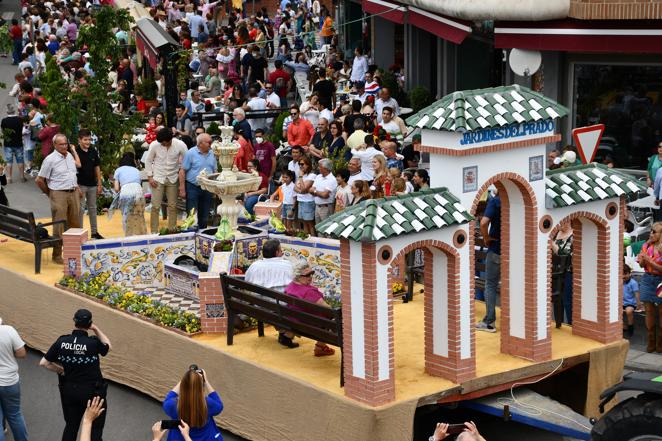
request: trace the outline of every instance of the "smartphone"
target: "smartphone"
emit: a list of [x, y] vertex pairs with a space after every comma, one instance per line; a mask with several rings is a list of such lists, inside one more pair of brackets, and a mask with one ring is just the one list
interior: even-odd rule
[[170, 430], [178, 428], [181, 423], [181, 420], [162, 420], [161, 423], [161, 430]]
[[446, 432], [448, 434], [454, 435], [455, 434], [459, 434], [463, 432], [466, 428], [467, 427], [463, 424], [450, 424]]

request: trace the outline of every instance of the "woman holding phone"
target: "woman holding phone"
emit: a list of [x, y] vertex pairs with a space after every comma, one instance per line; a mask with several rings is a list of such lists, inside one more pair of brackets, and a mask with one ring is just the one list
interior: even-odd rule
[[[193, 364], [184, 375], [181, 381], [167, 394], [163, 404], [164, 411], [171, 419], [184, 421], [190, 427], [189, 436], [192, 441], [204, 441], [212, 439], [222, 441], [222, 436], [212, 417], [220, 414], [223, 409], [223, 404], [218, 394], [206, 379], [205, 371]], [[167, 441], [186, 441], [179, 430], [169, 430]]]

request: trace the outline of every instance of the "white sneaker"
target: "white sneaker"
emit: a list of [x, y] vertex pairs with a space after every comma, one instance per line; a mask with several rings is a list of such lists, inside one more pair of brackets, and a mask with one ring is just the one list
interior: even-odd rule
[[496, 333], [497, 331], [495, 326], [491, 324], [488, 324], [483, 321], [479, 321], [475, 326], [476, 330], [488, 332], [492, 333]]

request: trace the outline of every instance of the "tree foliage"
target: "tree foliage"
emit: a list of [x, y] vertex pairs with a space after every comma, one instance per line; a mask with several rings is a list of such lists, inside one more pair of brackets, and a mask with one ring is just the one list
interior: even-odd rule
[[54, 116], [56, 121], [60, 126], [61, 132], [67, 135], [70, 140], [75, 137], [78, 124], [79, 106], [80, 102], [72, 91], [64, 78], [54, 57], [49, 57], [46, 66], [45, 72], [40, 79], [40, 82], [43, 94], [48, 103], [48, 109]]
[[90, 129], [98, 138], [96, 146], [100, 154], [104, 175], [112, 172], [119, 162], [124, 134], [131, 134], [141, 122], [140, 115], [126, 116], [114, 113], [111, 104], [111, 83], [108, 75], [113, 62], [120, 60], [122, 56], [122, 49], [115, 37], [114, 28], [129, 31], [133, 19], [127, 10], [104, 6], [96, 12], [94, 25], [81, 26], [77, 43], [80, 49], [84, 47], [89, 55], [90, 68], [95, 74], [88, 77], [84, 89], [72, 89], [61, 76], [57, 65], [48, 66], [45, 74], [45, 92], [49, 105], [49, 111], [55, 116], [55, 120], [69, 136], [73, 137], [78, 125]]

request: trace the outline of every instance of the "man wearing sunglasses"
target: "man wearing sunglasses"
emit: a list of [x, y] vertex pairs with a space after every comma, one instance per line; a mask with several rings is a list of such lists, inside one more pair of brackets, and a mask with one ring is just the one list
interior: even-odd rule
[[294, 145], [307, 146], [309, 145], [315, 131], [312, 125], [308, 120], [301, 118], [299, 108], [295, 105], [290, 106], [290, 114], [292, 121], [288, 127], [287, 132], [288, 144], [292, 146]]

